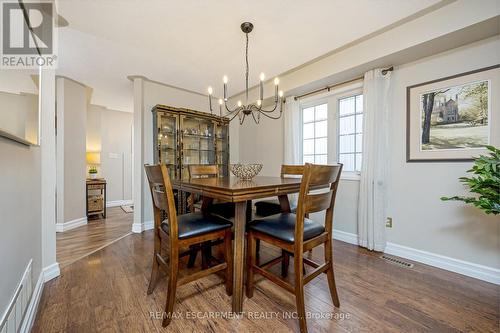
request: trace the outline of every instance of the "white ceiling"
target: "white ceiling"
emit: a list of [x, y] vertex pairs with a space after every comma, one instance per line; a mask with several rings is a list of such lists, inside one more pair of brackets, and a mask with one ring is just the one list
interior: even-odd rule
[[239, 27], [243, 21], [251, 21], [255, 27], [250, 36], [250, 85], [258, 84], [258, 76], [261, 71], [269, 78], [282, 73], [409, 16], [434, 4], [440, 0], [287, 0], [216, 0], [208, 1], [186, 0], [180, 1], [140, 0], [59, 0], [58, 11], [69, 23], [69, 27], [59, 29], [59, 65], [58, 74], [70, 77], [94, 88], [93, 103], [131, 112], [133, 105], [132, 86], [126, 75], [142, 75], [154, 80], [194, 91], [205, 93], [208, 85], [213, 85], [216, 95], [221, 95], [222, 75], [228, 74], [230, 95], [244, 90], [244, 36]]

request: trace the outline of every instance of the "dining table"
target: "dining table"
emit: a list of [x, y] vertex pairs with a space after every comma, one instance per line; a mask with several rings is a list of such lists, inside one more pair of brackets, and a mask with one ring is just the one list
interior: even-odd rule
[[243, 281], [245, 262], [245, 226], [251, 217], [251, 210], [246, 208], [251, 206], [251, 200], [269, 197], [278, 197], [283, 212], [290, 212], [290, 205], [287, 194], [297, 193], [300, 191], [301, 179], [299, 178], [257, 176], [250, 180], [244, 180], [234, 177], [199, 178], [183, 179], [173, 179], [172, 184], [173, 188], [179, 191], [197, 194], [202, 197], [202, 210], [206, 210], [215, 199], [225, 202], [235, 202], [234, 227], [233, 258], [233, 281], [232, 312], [240, 314], [243, 310]]

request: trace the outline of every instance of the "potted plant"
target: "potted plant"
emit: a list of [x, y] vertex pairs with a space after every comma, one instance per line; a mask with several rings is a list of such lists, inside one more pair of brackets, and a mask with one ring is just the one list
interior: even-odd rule
[[91, 166], [89, 170], [88, 173], [89, 171], [89, 176], [91, 179], [95, 179], [97, 178], [97, 174], [98, 172], [96, 167], [94, 165], [92, 168]]
[[466, 185], [475, 196], [470, 196], [466, 197], [460, 196], [442, 197], [441, 200], [446, 201], [451, 200], [462, 201], [468, 204], [471, 204], [482, 210], [487, 214], [492, 214], [496, 215], [500, 213], [500, 150], [492, 146], [485, 147], [489, 150], [489, 155], [486, 156], [482, 155], [474, 159], [474, 165], [468, 172], [474, 175], [470, 177], [459, 177], [460, 181]]

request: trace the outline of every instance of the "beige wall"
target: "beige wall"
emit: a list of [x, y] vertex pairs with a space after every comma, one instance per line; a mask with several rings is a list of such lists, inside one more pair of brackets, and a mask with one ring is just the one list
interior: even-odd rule
[[[500, 268], [499, 245], [500, 225], [497, 218], [485, 215], [477, 209], [458, 203], [443, 202], [438, 199], [444, 195], [466, 194], [465, 190], [458, 180], [470, 167], [472, 163], [406, 163], [405, 153], [406, 103], [406, 87], [415, 84], [467, 71], [500, 63], [500, 45], [499, 36], [397, 67], [393, 73], [392, 82], [393, 94], [390, 139], [391, 147], [389, 216], [393, 217], [393, 229], [387, 229], [387, 238], [389, 242], [490, 267]], [[246, 162], [264, 162], [263, 174], [276, 175], [283, 160], [283, 121], [264, 120], [258, 127], [250, 123], [242, 127], [240, 133], [240, 158]], [[336, 204], [334, 223], [336, 230], [357, 234], [357, 200], [359, 189], [359, 182], [351, 180], [341, 180]], [[247, 145], [246, 142], [255, 142], [255, 145]]]
[[127, 112], [117, 111], [94, 105], [90, 105], [88, 109], [87, 118], [87, 151], [101, 151], [101, 164], [98, 169], [99, 175], [106, 179], [107, 183], [107, 203], [126, 200], [132, 200], [132, 130], [133, 114]]
[[88, 91], [86, 87], [74, 81], [61, 77], [56, 79], [57, 109], [57, 196], [58, 201], [57, 210], [57, 223], [63, 223], [79, 219], [86, 217], [85, 186], [86, 172], [86, 135]]
[[[500, 36], [398, 67], [392, 76], [393, 100], [390, 133], [391, 150], [390, 169], [390, 181], [391, 187], [388, 214], [393, 217], [394, 228], [387, 230], [387, 238], [390, 242], [491, 267], [500, 268], [500, 250], [499, 246], [500, 225], [498, 217], [487, 216], [477, 209], [460, 203], [442, 202], [439, 198], [445, 195], [460, 195], [468, 193], [458, 180], [471, 167], [472, 163], [406, 163], [405, 152], [406, 108], [406, 87], [412, 85], [500, 63]], [[499, 94], [498, 90], [491, 93]]]
[[0, 224], [2, 228], [0, 235], [0, 316], [8, 305], [30, 259], [33, 259], [33, 287], [42, 269], [41, 214], [41, 186], [40, 147], [28, 147], [0, 137]]

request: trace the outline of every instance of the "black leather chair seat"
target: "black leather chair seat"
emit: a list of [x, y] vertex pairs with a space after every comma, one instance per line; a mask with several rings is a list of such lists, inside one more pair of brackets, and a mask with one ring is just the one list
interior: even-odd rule
[[216, 214], [225, 218], [233, 218], [235, 214], [235, 204], [232, 202], [225, 202], [223, 203], [213, 203], [209, 208], [209, 212], [213, 214]]
[[[212, 215], [204, 215], [200, 212], [196, 212], [177, 216], [178, 226], [178, 239], [184, 239], [199, 236], [208, 233], [221, 230], [232, 227], [232, 223], [220, 217]], [[164, 220], [161, 224], [162, 230], [168, 234], [169, 232], [169, 225], [167, 220]]]
[[[268, 200], [265, 200], [256, 202], [255, 204], [256, 210], [256, 214], [260, 216], [268, 216], [278, 214], [282, 212], [280, 204], [278, 199], [272, 199]], [[297, 204], [296, 202], [290, 202], [291, 213], [295, 213], [296, 212]]]
[[[294, 243], [295, 239], [295, 231], [296, 215], [292, 213], [282, 213], [254, 220], [248, 225], [248, 228], [276, 238], [289, 243]], [[310, 219], [306, 218], [304, 220], [304, 240], [307, 240], [316, 237], [325, 231], [324, 226]]]

